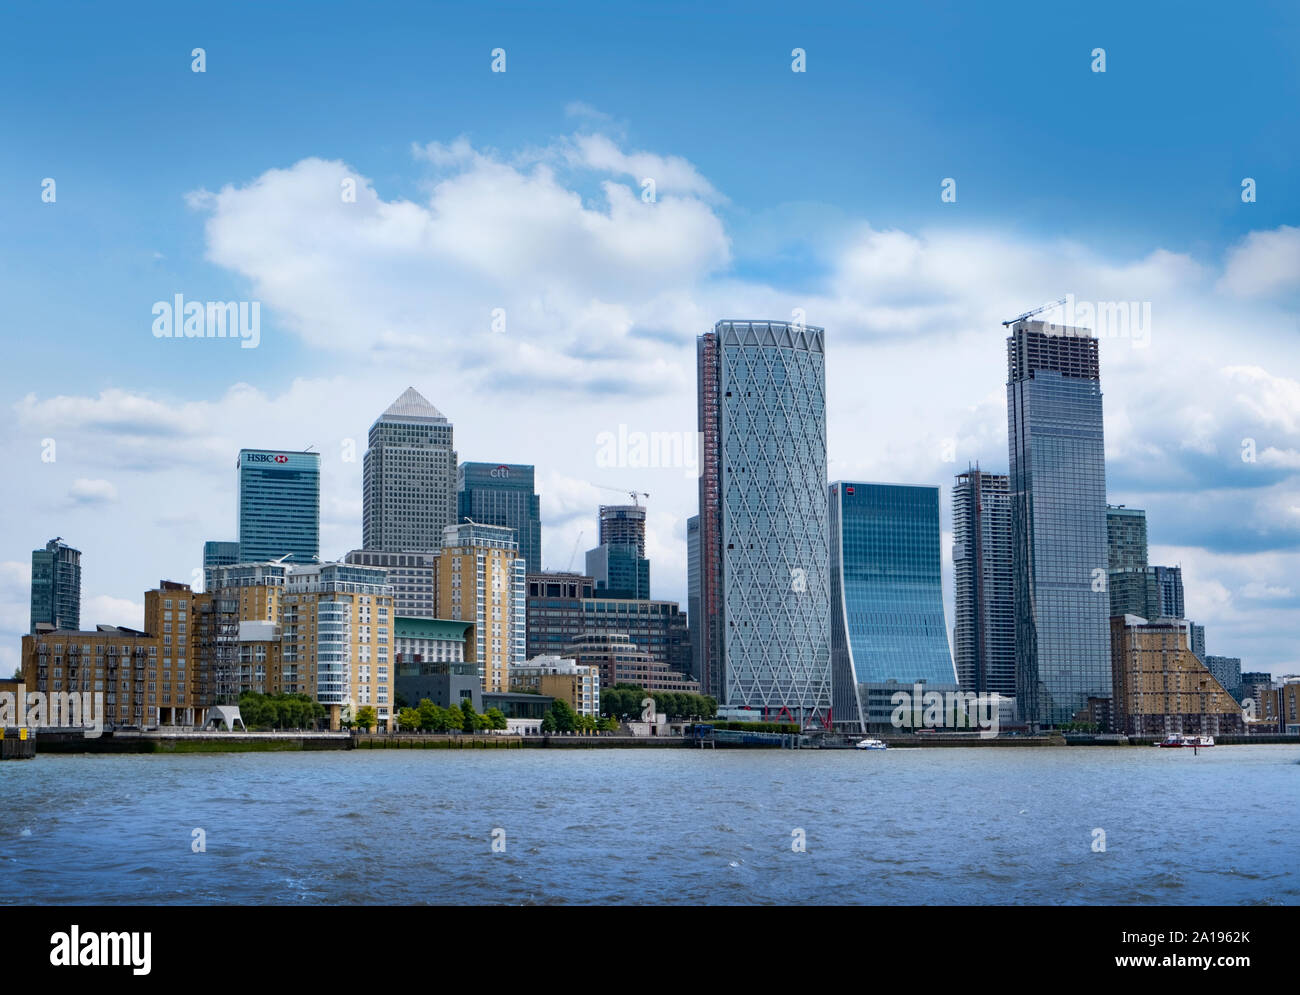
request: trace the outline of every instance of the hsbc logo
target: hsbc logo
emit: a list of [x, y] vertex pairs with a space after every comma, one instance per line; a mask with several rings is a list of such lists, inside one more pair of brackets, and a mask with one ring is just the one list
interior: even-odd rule
[[268, 463], [273, 462], [279, 464], [287, 464], [289, 461], [289, 456], [284, 454], [256, 453], [245, 453], [245, 461], [249, 463]]
[[288, 455], [278, 454], [274, 458], [275, 463], [288, 463]]

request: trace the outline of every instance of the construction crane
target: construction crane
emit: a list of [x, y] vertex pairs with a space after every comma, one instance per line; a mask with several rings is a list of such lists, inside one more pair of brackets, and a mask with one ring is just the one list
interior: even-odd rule
[[574, 560], [575, 560], [585, 531], [580, 531], [573, 548], [566, 572], [573, 572]]
[[650, 494], [646, 492], [637, 492], [633, 490], [629, 490], [597, 484], [593, 482], [589, 482], [594, 487], [601, 489], [609, 490], [627, 494], [632, 498], [634, 505], [639, 507], [638, 496], [649, 498]]
[[1042, 305], [1034, 309], [1025, 312], [1012, 319], [1000, 323], [1005, 327], [1048, 310], [1060, 307], [1066, 304], [1068, 298], [1063, 298], [1054, 302]]

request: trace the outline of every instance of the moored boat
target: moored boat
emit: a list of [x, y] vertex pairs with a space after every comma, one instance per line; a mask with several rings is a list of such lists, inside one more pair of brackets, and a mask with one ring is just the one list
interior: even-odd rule
[[855, 749], [862, 750], [883, 750], [888, 749], [888, 744], [881, 740], [872, 738], [868, 738], [862, 740], [855, 744]]

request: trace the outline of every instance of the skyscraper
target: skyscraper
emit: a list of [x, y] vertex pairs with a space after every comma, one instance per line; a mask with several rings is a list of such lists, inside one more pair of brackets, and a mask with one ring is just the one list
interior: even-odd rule
[[1112, 617], [1129, 614], [1149, 619], [1160, 617], [1159, 596], [1155, 573], [1149, 568], [1147, 522], [1144, 510], [1120, 505], [1107, 507], [1107, 585], [1109, 593], [1110, 613]]
[[843, 482], [829, 484], [831, 643], [834, 679], [834, 726], [855, 730], [891, 730], [892, 696], [899, 691], [912, 693], [915, 683], [924, 683], [926, 691], [956, 691], [958, 684], [948, 643], [942, 593], [938, 486]]
[[831, 701], [829, 570], [826, 451], [824, 329], [769, 321], [722, 321], [698, 339], [699, 427], [704, 440], [700, 492], [701, 646], [705, 658], [698, 670], [706, 691], [724, 705], [754, 708], [784, 718], [825, 720]]
[[957, 476], [953, 494], [953, 561], [955, 581], [955, 620], [953, 640], [954, 663], [962, 690], [1014, 697], [1016, 689], [1015, 672], [1015, 623], [1009, 476], [985, 472], [976, 466]]
[[645, 531], [646, 509], [638, 505], [601, 505], [599, 511], [598, 546], [586, 553], [586, 573], [592, 577], [599, 595], [605, 597], [649, 599], [650, 595], [650, 562], [645, 556]]
[[203, 553], [204, 581], [204, 591], [213, 591], [213, 571], [216, 567], [236, 564], [240, 562], [240, 545], [238, 541], [210, 541], [204, 542]]
[[320, 508], [320, 453], [243, 449], [239, 456], [239, 562], [255, 562], [288, 558], [289, 562], [313, 562], [319, 558]]
[[509, 527], [515, 530], [518, 543], [530, 574], [541, 570], [541, 529], [539, 496], [535, 493], [535, 471], [532, 465], [500, 464], [466, 462], [460, 464], [457, 475], [458, 497], [458, 520]]
[[1151, 568], [1154, 574], [1154, 580], [1159, 599], [1160, 616], [1180, 619], [1185, 617], [1184, 606], [1184, 591], [1180, 566], [1155, 566]]
[[620, 544], [633, 546], [638, 557], [645, 557], [646, 508], [639, 505], [601, 505], [599, 509], [598, 538], [598, 545]]
[[80, 559], [81, 552], [62, 542], [61, 536], [48, 541], [44, 549], [33, 550], [31, 561], [31, 587], [30, 620], [31, 631], [35, 632], [38, 624], [48, 624], [59, 630], [77, 631], [80, 627], [81, 576]]
[[1088, 698], [1111, 699], [1110, 600], [1107, 589], [1108, 551], [1102, 404], [1097, 340], [1089, 330], [1028, 320], [1015, 321], [1008, 339], [1008, 417], [1013, 546], [1013, 575], [1016, 621], [1017, 710], [1028, 723], [1057, 725], [1088, 709]]
[[700, 590], [700, 519], [697, 515], [689, 517], [686, 524], [687, 542], [687, 605], [692, 661], [692, 676], [699, 680], [700, 662], [702, 658], [699, 619], [701, 601]]
[[403, 551], [436, 551], [441, 545], [445, 528], [457, 522], [457, 462], [451, 422], [411, 386], [369, 427], [368, 448], [363, 458], [363, 547], [368, 550]]

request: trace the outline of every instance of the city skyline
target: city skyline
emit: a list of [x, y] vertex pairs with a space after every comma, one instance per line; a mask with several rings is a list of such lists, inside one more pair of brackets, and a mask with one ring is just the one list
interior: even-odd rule
[[[1210, 23], [1170, 28], [1159, 15], [1103, 5], [1064, 34], [1046, 33], [1008, 13], [945, 13], [953, 32], [926, 35], [935, 57], [844, 47], [828, 23], [724, 24], [742, 35], [721, 49], [646, 23], [631, 43], [618, 22], [593, 23], [585, 59], [556, 64], [554, 27], [526, 12], [506, 39], [462, 12], [437, 23], [443, 62], [431, 65], [415, 40], [387, 40], [383, 55], [361, 56], [333, 35], [300, 52], [185, 18], [121, 35], [96, 67], [65, 67], [66, 38], [15, 30], [32, 52], [0, 63], [0, 80], [50, 93], [50, 105], [7, 109], [16, 154], [0, 166], [16, 252], [0, 276], [19, 329], [56, 329], [66, 344], [54, 379], [45, 334], [10, 335], [0, 401], [10, 413], [0, 452], [18, 470], [3, 493], [13, 515], [0, 532], [0, 665], [12, 669], [29, 610], [30, 550], [57, 534], [83, 552], [83, 622], [142, 623], [141, 590], [161, 577], [192, 580], [203, 541], [237, 534], [230, 459], [246, 446], [322, 452], [321, 556], [361, 549], [361, 461], [367, 425], [411, 384], [455, 422], [459, 457], [535, 465], [544, 526], [542, 566], [562, 570], [612, 488], [646, 491], [653, 597], [686, 602], [686, 519], [695, 513], [695, 481], [684, 468], [601, 464], [600, 432], [695, 433], [694, 338], [722, 316], [805, 320], [828, 329], [828, 477], [940, 485], [947, 617], [952, 624], [951, 479], [967, 463], [1007, 472], [1000, 321], [1059, 295], [1094, 304], [1151, 304], [1143, 335], [1099, 334], [1106, 389], [1107, 501], [1148, 510], [1152, 563], [1182, 565], [1187, 616], [1206, 626], [1208, 650], [1278, 674], [1300, 670], [1288, 633], [1299, 609], [1300, 346], [1294, 340], [1299, 249], [1296, 167], [1273, 123], [1295, 89], [1280, 32], [1250, 40], [1251, 81], [1186, 77], [1185, 53], [1208, 49], [1241, 59], [1247, 41]], [[260, 344], [158, 339], [149, 331], [153, 303], [185, 299], [261, 302]], [[351, 58], [372, 83], [325, 113], [313, 72]], [[846, 12], [859, 38], [928, 30], [917, 13]], [[729, 151], [744, 141], [787, 145], [793, 132], [822, 155], [761, 165]], [[1013, 87], [1002, 61], [1031, 42], [1046, 49], [1034, 88]], [[143, 106], [120, 116], [83, 94], [102, 90], [101, 70]], [[238, 99], [253, 84], [275, 88], [297, 123]], [[165, 124], [182, 112], [202, 133], [244, 136], [217, 149]], [[1153, 122], [1136, 94], [1164, 93], [1179, 79], [1178, 101]], [[70, 28], [73, 42], [109, 31], [105, 13], [85, 11]], [[509, 73], [491, 77], [488, 54], [499, 42], [509, 51]], [[108, 121], [151, 140], [130, 148], [103, 131]], [[1088, 71], [1092, 44], [1108, 46], [1108, 72]], [[901, 122], [888, 96], [903, 89], [914, 112]], [[190, 73], [189, 51], [207, 45], [207, 73]], [[808, 72], [789, 71], [795, 44], [808, 51]], [[57, 180], [57, 201], [40, 200], [41, 178]], [[1241, 201], [1244, 177], [1258, 180], [1258, 200]], [[85, 141], [113, 150], [89, 165]], [[339, 200], [346, 179], [356, 179], [356, 203]], [[644, 178], [657, 180], [654, 205], [642, 201]], [[956, 179], [956, 201], [940, 200], [947, 177]]]

